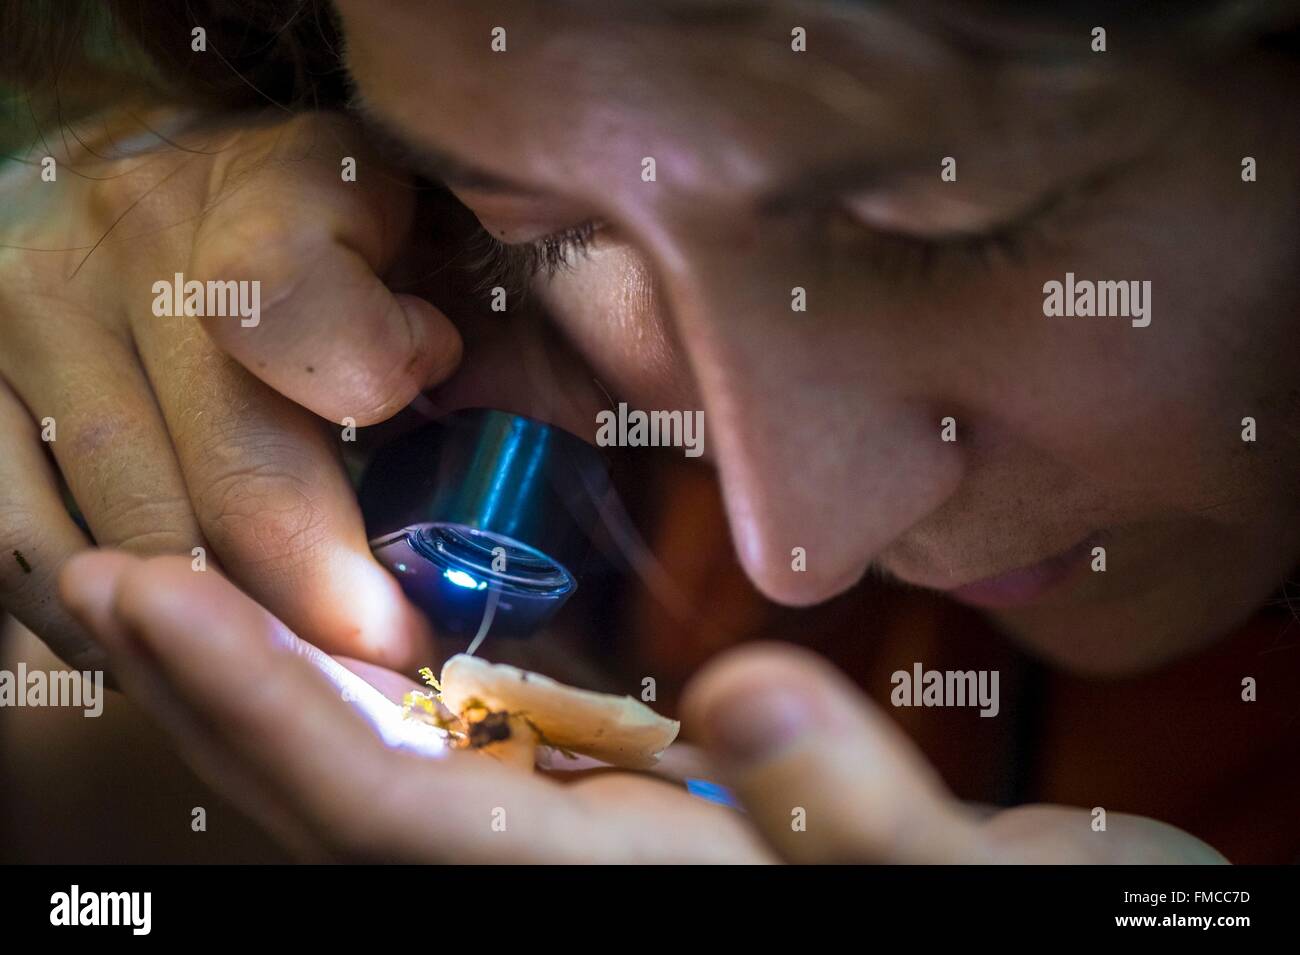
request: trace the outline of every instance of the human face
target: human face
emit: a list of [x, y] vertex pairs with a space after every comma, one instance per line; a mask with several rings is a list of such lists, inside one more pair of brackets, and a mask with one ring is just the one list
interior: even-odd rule
[[[340, 0], [350, 69], [369, 108], [434, 159], [448, 184], [496, 240], [520, 246], [595, 223], [585, 249], [531, 280], [555, 320], [618, 398], [646, 409], [702, 408], [739, 558], [758, 589], [780, 603], [811, 605], [853, 586], [869, 567], [981, 607], [1047, 657], [1082, 670], [1116, 672], [1151, 666], [1208, 641], [1250, 613], [1300, 558], [1300, 392], [1297, 388], [1296, 194], [1300, 190], [1293, 69], [1253, 54], [1195, 70], [1158, 55], [1027, 58], [964, 55], [915, 24], [870, 5], [706, 2], [534, 4]], [[1076, 278], [1151, 282], [1149, 326], [1114, 317], [1045, 317], [1044, 283]], [[1259, 182], [1242, 182], [1241, 157], [1257, 157]], [[791, 51], [792, 27], [806, 28], [809, 53]], [[1241, 440], [1245, 416], [1257, 419], [1258, 441]], [[944, 156], [956, 159], [956, 182], [941, 178]], [[806, 289], [807, 311], [792, 310], [793, 288]], [[505, 28], [506, 51], [492, 50], [493, 27]], [[807, 570], [794, 570], [793, 548], [805, 549]], [[1094, 547], [1105, 548], [1105, 572], [1094, 570]], [[944, 418], [955, 419], [955, 441], [944, 441]]]

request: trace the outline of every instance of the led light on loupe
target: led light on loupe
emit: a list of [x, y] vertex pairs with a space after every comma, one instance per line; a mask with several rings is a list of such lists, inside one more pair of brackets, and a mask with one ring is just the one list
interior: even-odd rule
[[575, 571], [585, 555], [597, 517], [599, 500], [610, 490], [604, 461], [592, 446], [556, 427], [498, 410], [476, 409], [456, 413], [396, 442], [378, 454], [361, 486], [361, 502], [374, 555], [397, 576], [408, 596], [426, 612], [439, 634], [473, 637], [487, 620], [494, 635], [527, 636], [545, 624], [578, 587]]

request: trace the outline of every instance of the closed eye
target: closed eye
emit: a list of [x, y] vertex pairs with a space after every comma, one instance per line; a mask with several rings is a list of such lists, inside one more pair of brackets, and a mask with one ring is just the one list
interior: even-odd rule
[[1124, 162], [1092, 173], [1054, 189], [1008, 220], [973, 231], [957, 231], [928, 235], [891, 226], [882, 227], [859, 217], [845, 204], [836, 204], [824, 210], [830, 220], [851, 221], [859, 239], [846, 244], [850, 255], [864, 255], [877, 270], [892, 278], [901, 279], [911, 275], [926, 279], [948, 266], [988, 269], [998, 264], [1022, 265], [1034, 251], [1055, 246], [1077, 225], [1080, 215], [1094, 204], [1131, 165]]

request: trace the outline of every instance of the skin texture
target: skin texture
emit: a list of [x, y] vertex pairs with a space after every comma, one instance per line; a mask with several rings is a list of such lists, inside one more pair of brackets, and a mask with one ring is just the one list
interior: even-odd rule
[[[1118, 673], [1153, 666], [1212, 640], [1256, 609], [1300, 556], [1295, 320], [1296, 115], [1281, 104], [1296, 88], [1295, 68], [1258, 55], [1199, 72], [1158, 56], [1025, 65], [969, 63], [900, 23], [855, 10], [723, 16], [687, 27], [664, 18], [629, 19], [580, 3], [542, 12], [512, 3], [479, 14], [455, 4], [393, 3], [383, 18], [362, 4], [343, 2], [350, 68], [370, 108], [412, 140], [527, 188], [527, 194], [449, 182], [490, 233], [518, 243], [596, 218], [604, 224], [571, 269], [535, 280], [553, 315], [616, 396], [642, 408], [704, 408], [709, 455], [723, 484], [737, 550], [754, 583], [778, 602], [813, 604], [854, 585], [870, 564], [910, 584], [948, 589], [1027, 566], [1095, 537], [1107, 547], [1106, 574], [1080, 569], [1035, 602], [996, 613], [1001, 623], [1051, 660], [1080, 670]], [[1070, 271], [1082, 278], [1151, 280], [1154, 321], [1141, 330], [1118, 318], [1044, 318], [1042, 285]], [[914, 241], [985, 232], [1046, 204], [1007, 254], [939, 249], [924, 270]], [[876, 175], [817, 200], [763, 203], [780, 186], [837, 182], [829, 173], [866, 158]], [[1242, 184], [1239, 158], [1251, 154], [1271, 170], [1266, 182]], [[790, 54], [788, 23], [806, 25], [816, 53]], [[1256, 445], [1242, 443], [1240, 419], [1251, 414], [1268, 433]], [[490, 52], [490, 28], [508, 23], [508, 53]], [[941, 157], [958, 158], [958, 182], [940, 181]], [[939, 441], [940, 418], [956, 418], [958, 442]], [[790, 289], [807, 288], [808, 312], [792, 313]], [[657, 182], [640, 179], [644, 156], [657, 158]], [[807, 572], [792, 571], [791, 548], [807, 549]]]
[[[731, 783], [748, 816], [696, 798], [654, 776], [599, 769], [542, 777], [469, 752], [436, 760], [382, 745], [352, 707], [338, 671], [310, 662], [313, 653], [278, 621], [216, 573], [194, 574], [183, 557], [142, 558], [108, 550], [74, 557], [61, 577], [63, 601], [100, 642], [128, 693], [160, 723], [195, 769], [302, 857], [317, 860], [399, 860], [429, 862], [888, 862], [1214, 862], [1222, 859], [1197, 839], [1148, 819], [1112, 814], [1105, 832], [1092, 832], [1088, 812], [1060, 807], [1024, 807], [990, 815], [955, 802], [907, 739], [844, 678], [813, 655], [785, 646], [754, 646], [727, 655], [698, 676], [685, 701], [687, 719], [704, 728], [708, 775]], [[393, 698], [415, 683], [365, 664], [360, 671]], [[792, 828], [794, 806], [811, 822], [802, 831]]]
[[[456, 365], [460, 336], [427, 301], [393, 294], [374, 276], [391, 258], [408, 221], [410, 197], [399, 179], [379, 179], [359, 190], [332, 190], [338, 149], [369, 155], [344, 122], [317, 116], [276, 123], [190, 123], [174, 134], [183, 147], [114, 156], [115, 145], [140, 130], [140, 120], [56, 155], [61, 173], [55, 183], [34, 187], [34, 170], [0, 184], [6, 198], [0, 252], [7, 278], [0, 297], [0, 440], [0, 539], [25, 555], [30, 574], [12, 560], [0, 562], [0, 600], [66, 659], [79, 666], [103, 665], [87, 636], [52, 598], [58, 570], [70, 554], [88, 545], [61, 501], [48, 449], [98, 544], [140, 553], [190, 553], [197, 547], [294, 625], [333, 650], [400, 666], [423, 660], [431, 653], [427, 624], [403, 601], [393, 579], [372, 561], [350, 484], [339, 460], [337, 432], [308, 412], [342, 418], [341, 405], [362, 425], [386, 418]], [[248, 279], [266, 275], [277, 297], [263, 299], [263, 330], [279, 331], [291, 321], [300, 331], [286, 341], [296, 347], [304, 333], [328, 342], [311, 357], [320, 376], [301, 374], [302, 360], [292, 352], [247, 361], [263, 381], [218, 349], [194, 318], [154, 316], [152, 284], [179, 271], [201, 281], [230, 269]], [[348, 342], [365, 335], [374, 364], [355, 365]], [[296, 404], [274, 392], [296, 371]], [[42, 445], [38, 421], [55, 423], [54, 441]], [[256, 257], [256, 270], [231, 260], [247, 249]], [[336, 279], [328, 288], [304, 279], [323, 272]], [[396, 369], [384, 351], [406, 355]]]
[[[1109, 551], [1106, 575], [1080, 573], [1032, 604], [996, 614], [1001, 623], [1054, 662], [1098, 673], [1146, 669], [1210, 641], [1259, 605], [1300, 555], [1296, 502], [1295, 163], [1294, 70], [1262, 55], [1194, 70], [1155, 56], [1105, 59], [1105, 69], [970, 63], [907, 25], [863, 10], [779, 7], [675, 22], [579, 2], [545, 11], [510, 2], [485, 15], [461, 3], [341, 3], [350, 67], [370, 108], [404, 136], [522, 185], [509, 191], [447, 178], [489, 233], [515, 244], [599, 218], [589, 256], [532, 285], [560, 327], [615, 396], [643, 408], [704, 408], [708, 454], [723, 484], [738, 552], [755, 584], [777, 601], [811, 605], [854, 585], [869, 566], [916, 585], [950, 588], [1035, 563], [1097, 534]], [[719, 772], [749, 808], [752, 830], [643, 778], [610, 773], [568, 788], [419, 763], [382, 749], [306, 662], [274, 651], [291, 637], [219, 575], [110, 552], [65, 567], [62, 606], [48, 601], [53, 572], [82, 542], [68, 524], [53, 544], [27, 526], [40, 582], [6, 576], [6, 599], [33, 621], [97, 641], [131, 696], [175, 736], [190, 762], [299, 851], [314, 856], [483, 859], [666, 858], [916, 861], [1218, 859], [1211, 849], [1154, 821], [1116, 817], [1099, 840], [1081, 810], [1033, 806], [985, 817], [956, 803], [886, 720], [817, 660], [765, 647], [725, 656], [699, 677], [685, 707]], [[224, 196], [212, 168], [169, 193], [173, 212], [151, 223], [162, 244], [115, 260], [152, 280], [188, 265], [196, 275], [264, 279], [266, 307], [259, 330], [209, 322], [209, 338], [151, 339], [120, 323], [102, 333], [89, 291], [77, 300], [87, 319], [37, 348], [47, 326], [28, 322], [20, 360], [2, 369], [14, 392], [5, 426], [21, 430], [41, 415], [36, 368], [65, 368], [69, 382], [121, 381], [89, 352], [79, 366], [60, 350], [91, 335], [190, 361], [154, 363], [134, 431], [82, 436], [83, 451], [128, 446], [134, 463], [69, 480], [80, 501], [170, 500], [175, 520], [142, 519], [144, 532], [175, 531], [140, 551], [185, 550], [212, 522], [188, 446], [211, 447], [236, 476], [214, 548], [232, 578], [297, 632], [332, 651], [394, 662], [412, 648], [355, 639], [415, 625], [374, 627], [356, 596], [354, 566], [374, 578], [339, 471], [301, 412], [374, 421], [447, 375], [461, 341], [436, 312], [392, 299], [376, 280], [405, 213], [401, 196], [339, 187], [336, 157], [365, 147], [353, 140], [327, 146], [317, 179], [268, 158], [321, 120], [307, 117], [266, 138], [243, 129], [221, 154], [264, 178], [237, 215], [218, 207], [206, 231], [173, 232]], [[1083, 278], [1151, 280], [1155, 312], [1146, 330], [1115, 319], [1045, 319], [1041, 286], [1069, 270]], [[58, 514], [30, 432], [30, 460], [3, 483], [7, 515]], [[64, 248], [111, 223], [131, 196], [103, 187], [101, 206], [66, 200]], [[952, 236], [1004, 227], [1045, 206], [1008, 253], [975, 254]], [[449, 405], [476, 394], [509, 367], [475, 354], [442, 392]], [[526, 812], [522, 842], [494, 841], [481, 816], [507, 794]], [[66, 270], [22, 286], [67, 299]], [[812, 838], [791, 840], [790, 806], [809, 809]], [[1268, 174], [1246, 186], [1238, 174], [1240, 156], [1255, 155]], [[814, 40], [808, 55], [788, 50], [794, 15]], [[1259, 444], [1242, 445], [1239, 420], [1248, 413], [1262, 422]], [[488, 31], [507, 22], [511, 52], [492, 54]], [[261, 441], [224, 443], [253, 414]], [[759, 742], [727, 735], [734, 724], [769, 727]], [[322, 553], [297, 549], [304, 512]], [[132, 545], [140, 529], [100, 533], [100, 543]], [[334, 611], [277, 571], [294, 567]], [[303, 366], [306, 342], [323, 343], [326, 363]], [[958, 158], [958, 182], [939, 181], [941, 157]], [[942, 416], [957, 418], [959, 442], [939, 441]], [[28, 300], [4, 302], [6, 314], [41, 315]], [[808, 312], [790, 311], [791, 287], [807, 289]], [[111, 259], [90, 285], [119, 287]], [[244, 487], [272, 459], [279, 480]], [[244, 415], [222, 422], [203, 415], [233, 403]], [[791, 548], [807, 549], [808, 571], [791, 571]], [[656, 182], [641, 180], [643, 157], [657, 159]], [[175, 372], [218, 367], [219, 381]], [[578, 431], [592, 415], [554, 416]], [[337, 545], [358, 562], [328, 560]]]
[[[462, 333], [424, 297], [391, 290], [378, 276], [400, 268], [399, 250], [427, 274], [430, 262], [447, 258], [410, 239], [415, 198], [405, 173], [384, 166], [355, 125], [336, 115], [207, 117], [127, 106], [97, 122], [78, 122], [49, 144], [60, 171], [54, 183], [42, 183], [36, 161], [0, 180], [0, 259], [7, 279], [0, 291], [0, 518], [0, 603], [71, 664], [100, 667], [103, 657], [55, 599], [58, 570], [88, 540], [68, 516], [57, 485], [61, 473], [96, 542], [144, 554], [206, 552], [207, 560], [324, 648], [392, 666], [418, 667], [432, 659], [429, 627], [370, 554], [354, 492], [340, 458], [342, 423], [363, 427], [388, 419], [428, 388], [446, 383], [433, 411], [486, 404], [580, 427], [594, 416], [591, 379], [565, 371], [574, 359], [536, 321], [498, 322], [466, 330], [477, 356], [471, 374], [454, 375], [462, 355]], [[189, 280], [260, 281], [262, 315], [254, 328], [227, 317], [155, 316], [153, 284], [181, 272]], [[579, 386], [550, 388], [542, 400], [520, 388], [520, 362]], [[367, 174], [345, 188], [339, 178], [339, 155], [354, 157]], [[55, 422], [54, 441], [42, 443], [40, 421]]]

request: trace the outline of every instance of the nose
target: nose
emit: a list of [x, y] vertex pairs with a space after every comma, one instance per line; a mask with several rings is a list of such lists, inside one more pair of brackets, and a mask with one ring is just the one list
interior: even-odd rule
[[668, 302], [704, 408], [706, 437], [720, 475], [735, 546], [748, 576], [768, 598], [798, 607], [823, 601], [856, 584], [879, 551], [946, 500], [960, 482], [963, 464], [958, 444], [942, 441], [942, 418], [950, 412], [926, 397], [923, 374], [903, 333], [873, 319], [868, 309], [830, 311], [832, 295], [817, 303], [816, 290], [808, 288], [808, 311], [791, 310], [793, 279], [780, 282], [781, 268], [755, 271], [752, 263], [734, 271], [716, 264], [671, 277], [665, 284]]

